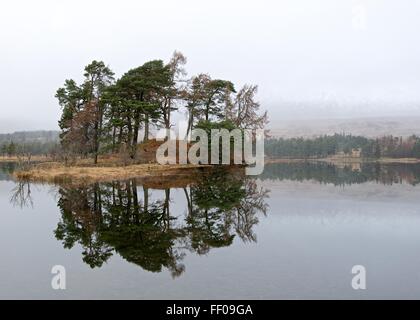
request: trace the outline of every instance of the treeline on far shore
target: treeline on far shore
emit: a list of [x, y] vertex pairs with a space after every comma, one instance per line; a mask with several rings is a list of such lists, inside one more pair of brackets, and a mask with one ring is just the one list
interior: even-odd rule
[[415, 135], [405, 138], [401, 137], [387, 136], [379, 138], [369, 138], [344, 134], [335, 134], [333, 135], [326, 135], [310, 139], [300, 138], [270, 138], [265, 143], [265, 152], [267, 157], [272, 158], [298, 158], [302, 159], [313, 158], [325, 158], [339, 155], [344, 157], [346, 156], [368, 158], [379, 158], [383, 157], [396, 158], [420, 158], [420, 137]]
[[[265, 154], [267, 158], [308, 159], [333, 157], [335, 156], [369, 158], [373, 159], [382, 157], [389, 158], [416, 158], [420, 159], [420, 137], [415, 135], [406, 138], [400, 137], [388, 136], [374, 139], [361, 136], [357, 136], [342, 134], [336, 134], [322, 136], [315, 138], [268, 138], [265, 142]], [[56, 140], [50, 141], [29, 141], [25, 142], [19, 141], [0, 141], [0, 157], [13, 157], [34, 155], [38, 156], [59, 157], [63, 152], [63, 148], [60, 142]]]
[[4, 142], [0, 143], [0, 156], [4, 158], [9, 157], [32, 156], [32, 155], [39, 156], [53, 157], [60, 152], [61, 148], [59, 141], [37, 142], [34, 141], [30, 142], [17, 142], [11, 141], [9, 142]]
[[30, 155], [43, 156], [50, 156], [59, 152], [60, 148], [59, 141], [59, 131], [50, 131], [40, 130], [38, 131], [22, 131], [4, 134], [0, 134], [0, 155], [2, 158], [9, 157], [32, 156]]

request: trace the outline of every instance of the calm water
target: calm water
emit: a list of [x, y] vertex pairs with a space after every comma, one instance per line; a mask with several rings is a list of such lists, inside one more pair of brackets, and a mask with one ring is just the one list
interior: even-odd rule
[[[80, 298], [177, 299], [223, 299], [370, 298], [420, 298], [420, 165], [369, 165], [340, 168], [324, 164], [268, 164], [263, 175], [256, 179], [245, 178], [237, 173], [216, 172], [199, 182], [181, 181], [127, 181], [78, 187], [15, 183], [9, 176], [14, 164], [0, 164], [0, 253], [0, 298], [48, 298], [59, 299]], [[355, 291], [351, 286], [351, 267], [362, 264], [367, 269], [367, 289]], [[51, 289], [51, 267], [59, 264], [66, 268], [67, 290], [59, 291]]]

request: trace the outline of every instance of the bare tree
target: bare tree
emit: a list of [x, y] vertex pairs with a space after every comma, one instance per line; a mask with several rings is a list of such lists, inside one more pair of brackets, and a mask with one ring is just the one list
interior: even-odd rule
[[187, 74], [187, 73], [184, 67], [187, 63], [187, 59], [181, 52], [175, 51], [168, 65], [170, 72], [171, 81], [171, 85], [167, 89], [162, 96], [161, 108], [163, 119], [164, 124], [166, 129], [170, 129], [171, 125], [171, 113], [178, 109], [176, 103], [182, 96], [182, 93], [185, 89], [186, 81], [184, 78]]
[[233, 101], [229, 101], [226, 110], [226, 118], [229, 119], [236, 124], [239, 128], [246, 129], [263, 129], [268, 123], [268, 116], [266, 110], [261, 116], [259, 113], [260, 103], [256, 101], [256, 95], [258, 90], [258, 86], [254, 85], [244, 85], [239, 91], [234, 98]]
[[12, 191], [12, 195], [10, 199], [10, 202], [15, 206], [19, 206], [20, 208], [29, 207], [33, 207], [33, 202], [31, 194], [31, 189], [30, 182], [26, 181], [18, 181], [14, 189]]

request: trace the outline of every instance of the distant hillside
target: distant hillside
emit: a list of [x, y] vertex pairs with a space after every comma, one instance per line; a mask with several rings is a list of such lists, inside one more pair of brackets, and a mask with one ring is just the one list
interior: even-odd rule
[[48, 143], [57, 142], [59, 139], [59, 131], [24, 131], [22, 132], [16, 132], [8, 134], [0, 134], [0, 145], [7, 143], [13, 142], [18, 144], [25, 143]]
[[335, 133], [341, 133], [364, 136], [364, 137], [373, 138], [389, 135], [407, 137], [414, 134], [420, 135], [420, 117], [396, 117], [376, 118], [332, 119], [293, 120], [278, 121], [275, 123], [271, 123], [270, 134], [274, 137], [281, 137], [285, 138], [298, 137], [310, 138], [322, 135], [331, 135]]

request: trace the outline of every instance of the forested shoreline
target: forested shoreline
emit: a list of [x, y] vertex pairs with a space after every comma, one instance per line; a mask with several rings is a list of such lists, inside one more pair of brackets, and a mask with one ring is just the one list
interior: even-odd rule
[[[205, 73], [188, 77], [185, 67], [188, 60], [182, 53], [175, 51], [168, 63], [161, 60], [151, 60], [138, 67], [129, 70], [117, 79], [114, 73], [103, 61], [93, 61], [84, 68], [83, 81], [79, 84], [73, 79], [65, 80], [64, 85], [54, 94], [62, 111], [61, 117], [58, 123], [61, 130], [54, 139], [26, 140], [25, 133], [4, 136], [0, 141], [0, 152], [3, 158], [7, 157], [31, 155], [43, 155], [62, 160], [85, 158], [92, 158], [95, 165], [100, 155], [118, 155], [130, 160], [123, 163], [140, 163], [138, 148], [140, 143], [151, 140], [151, 129], [173, 129], [176, 124], [174, 120], [174, 113], [183, 114], [187, 121], [187, 135], [195, 128], [212, 129], [264, 129], [268, 123], [267, 112], [260, 112], [260, 104], [256, 98], [258, 87], [254, 85], [244, 85], [238, 91], [232, 81], [216, 79]], [[420, 137], [413, 135], [409, 137], [396, 137], [391, 135], [378, 138], [370, 138], [348, 134], [325, 135], [312, 138], [270, 138], [268, 132], [265, 144], [265, 157], [270, 158], [307, 159], [319, 159], [337, 156], [346, 157], [376, 159], [385, 158], [420, 158]]]
[[59, 142], [38, 142], [18, 143], [12, 142], [0, 144], [0, 154], [3, 158], [8, 157], [31, 156], [35, 155], [36, 156], [43, 156], [52, 158], [61, 152], [61, 148]]
[[339, 155], [353, 157], [355, 153], [357, 158], [370, 158], [377, 159], [386, 157], [389, 158], [420, 158], [420, 137], [414, 135], [407, 138], [390, 136], [383, 137], [374, 139], [365, 137], [341, 134], [334, 134], [317, 137], [312, 139], [296, 138], [291, 138], [287, 139], [281, 138], [271, 138], [266, 140], [265, 145], [266, 158], [294, 158], [298, 159], [319, 158], [326, 158]]
[[49, 131], [42, 130], [38, 131], [22, 131], [5, 134], [0, 134], [0, 156], [3, 158], [10, 157], [33, 156], [46, 156], [50, 157], [60, 152], [59, 133], [58, 131]]
[[[414, 135], [406, 138], [400, 137], [388, 136], [374, 139], [361, 136], [357, 136], [340, 134], [322, 136], [310, 139], [300, 138], [268, 138], [265, 142], [265, 154], [267, 158], [307, 159], [314, 158], [319, 159], [331, 157], [339, 155], [344, 156], [352, 156], [353, 150], [359, 150], [361, 158], [377, 159], [382, 158], [413, 158], [420, 159], [420, 137]], [[63, 149], [58, 139], [49, 139], [38, 141], [30, 138], [26, 141], [19, 139], [12, 135], [7, 135], [7, 139], [3, 138], [0, 142], [0, 154], [3, 158], [33, 155], [54, 158], [58, 157], [63, 154]], [[218, 127], [234, 128], [231, 123], [221, 122]], [[207, 124], [208, 128], [212, 124]], [[202, 126], [202, 123], [196, 126]]]

